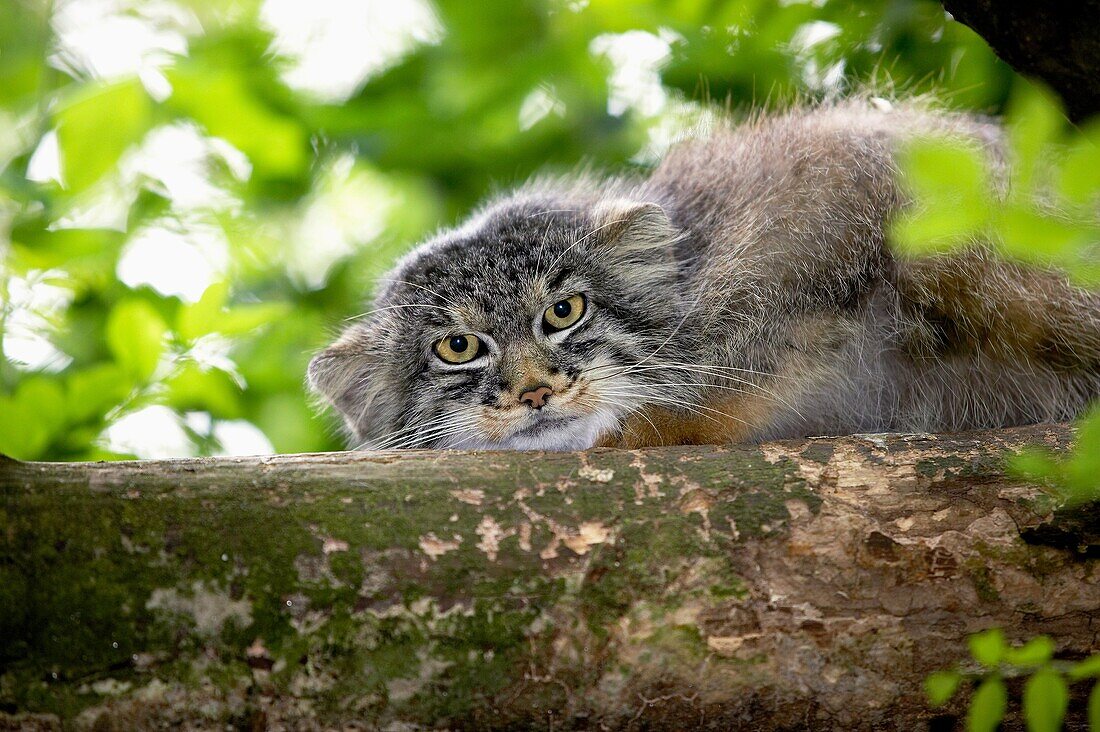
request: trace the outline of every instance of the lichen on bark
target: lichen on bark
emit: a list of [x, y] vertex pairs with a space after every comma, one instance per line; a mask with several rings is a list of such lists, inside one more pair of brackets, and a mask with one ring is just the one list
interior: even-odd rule
[[925, 674], [964, 656], [966, 633], [999, 624], [1014, 638], [1049, 632], [1065, 656], [1088, 653], [1100, 598], [1098, 562], [1070, 549], [1026, 543], [1020, 534], [1058, 527], [1040, 490], [1004, 476], [1002, 452], [1038, 440], [1063, 448], [1071, 436], [1066, 428], [1046, 427], [961, 436], [874, 436], [790, 441], [743, 447], [689, 447], [642, 451], [597, 450], [579, 454], [467, 453], [346, 454], [119, 464], [0, 464], [4, 532], [0, 534], [0, 706], [8, 715], [34, 713], [84, 726], [251, 724], [439, 727], [670, 728], [695, 727], [781, 729], [817, 723], [855, 729], [923, 723], [930, 715], [919, 686]]

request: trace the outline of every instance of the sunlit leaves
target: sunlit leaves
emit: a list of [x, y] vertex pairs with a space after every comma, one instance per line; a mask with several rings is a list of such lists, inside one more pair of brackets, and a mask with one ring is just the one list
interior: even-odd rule
[[1031, 448], [1012, 458], [1009, 464], [1011, 469], [1024, 478], [1050, 485], [1058, 491], [1058, 497], [1071, 506], [1088, 501], [1100, 499], [1100, 407], [1096, 407], [1079, 422], [1076, 449], [1067, 456], [1056, 456], [1043, 448]]
[[1068, 706], [1069, 694], [1067, 685], [1063, 677], [1048, 667], [1041, 669], [1029, 678], [1024, 687], [1023, 698], [1024, 717], [1030, 732], [1058, 732], [1062, 727], [1062, 722]]
[[181, 306], [178, 317], [177, 331], [184, 340], [193, 340], [207, 334], [216, 333], [226, 336], [240, 336], [277, 321], [288, 314], [289, 308], [286, 304], [276, 302], [245, 304], [227, 307], [229, 291], [227, 282], [212, 284], [197, 302]]
[[971, 636], [968, 640], [970, 651], [973, 658], [987, 668], [995, 668], [1004, 657], [1007, 647], [1003, 633], [998, 627]]
[[[1055, 642], [1047, 636], [1036, 636], [1021, 646], [1010, 646], [999, 629], [991, 629], [968, 637], [971, 655], [983, 668], [978, 674], [965, 674], [957, 669], [937, 671], [925, 678], [924, 687], [930, 704], [935, 707], [942, 706], [952, 699], [961, 688], [972, 687], [966, 719], [968, 731], [996, 730], [1009, 708], [1009, 696], [1005, 678], [1027, 675], [1019, 705], [1029, 732], [1055, 732], [1061, 729], [1070, 701], [1070, 684], [1100, 676], [1100, 654], [1072, 664], [1054, 659]], [[1091, 691], [1088, 711], [1091, 731], [1100, 732], [1100, 682]]]
[[952, 698], [962, 680], [962, 675], [956, 671], [939, 671], [929, 675], [924, 682], [924, 688], [930, 704], [935, 707], [944, 705]]
[[1007, 707], [1007, 691], [1003, 681], [998, 675], [987, 677], [979, 686], [972, 697], [966, 720], [968, 732], [994, 732], [1003, 718]]
[[202, 124], [210, 135], [225, 139], [247, 155], [259, 174], [275, 177], [294, 177], [300, 175], [308, 162], [308, 145], [305, 131], [296, 120], [279, 113], [258, 99], [247, 78], [234, 68], [208, 68], [184, 65], [171, 71], [169, 77], [174, 89], [168, 104]]
[[[903, 218], [894, 231], [896, 244], [904, 250], [921, 251], [948, 249], [974, 236], [988, 225], [990, 214], [988, 202], [989, 183], [985, 171], [987, 167], [982, 151], [975, 146], [945, 143], [941, 141], [924, 139], [916, 141], [903, 150], [901, 165], [906, 174], [906, 182], [916, 193], [922, 209], [920, 215]], [[944, 171], [951, 171], [950, 177], [944, 175]]]
[[1083, 129], [1081, 134], [1071, 141], [1064, 157], [1058, 181], [1058, 191], [1064, 199], [1074, 204], [1086, 204], [1100, 196], [1100, 122], [1094, 122]]
[[0, 421], [0, 453], [16, 458], [33, 459], [41, 456], [56, 431], [65, 421], [65, 399], [61, 388], [54, 380], [40, 376], [25, 379], [11, 396], [0, 395], [0, 413], [3, 417]]
[[151, 377], [164, 350], [164, 342], [167, 326], [158, 312], [144, 300], [125, 300], [113, 307], [107, 319], [106, 334], [107, 343], [113, 356], [129, 377], [140, 383]]
[[1040, 84], [1020, 84], [1010, 102], [1007, 117], [1008, 142], [1011, 153], [1012, 174], [1015, 184], [1024, 191], [1032, 191], [1035, 176], [1043, 162], [1041, 158], [1055, 140], [1061, 136], [1066, 124], [1060, 101], [1053, 93]]
[[66, 407], [70, 418], [78, 422], [104, 414], [120, 403], [130, 390], [129, 381], [120, 367], [113, 363], [101, 363], [73, 373], [67, 378]]
[[181, 411], [196, 410], [208, 412], [218, 418], [235, 419], [243, 416], [242, 408], [241, 391], [230, 375], [218, 369], [203, 369], [194, 364], [187, 364], [166, 381], [169, 405]]
[[242, 304], [230, 308], [222, 315], [217, 329], [219, 333], [229, 336], [242, 336], [266, 326], [278, 323], [282, 319], [291, 314], [291, 309], [286, 303], [274, 302], [262, 303]]
[[[986, 173], [988, 161], [976, 145], [950, 141], [946, 142], [927, 138], [920, 138], [906, 148], [900, 162], [907, 176], [906, 181], [922, 199], [931, 199], [929, 203], [936, 203], [953, 196], [963, 196], [965, 201], [984, 202], [990, 182]], [[950, 171], [950, 176], [945, 176], [944, 171]]]
[[1100, 238], [1100, 217], [1087, 205], [1100, 191], [1100, 154], [1094, 132], [1080, 133], [1068, 128], [1057, 100], [1041, 86], [1020, 83], [1008, 113], [1005, 156], [1008, 167], [1008, 184], [988, 179], [984, 171], [996, 166], [996, 153], [942, 138], [922, 139], [905, 148], [900, 160], [906, 186], [915, 200], [912, 209], [895, 223], [893, 236], [901, 251], [917, 253], [948, 250], [980, 241], [996, 244], [1008, 256], [1038, 264], [1061, 266], [1082, 280], [1096, 279], [1098, 266], [1088, 251]]
[[219, 282], [208, 287], [196, 302], [181, 307], [177, 319], [177, 330], [182, 338], [186, 340], [191, 340], [215, 330], [228, 296], [229, 286], [227, 282]]
[[63, 180], [70, 190], [79, 191], [89, 187], [114, 167], [125, 150], [138, 141], [149, 127], [152, 116], [152, 102], [136, 78], [110, 84], [89, 83], [77, 89], [61, 102], [55, 115], [60, 151]]
[[[35, 92], [41, 92], [47, 73], [43, 64], [50, 42], [48, 11], [49, 3], [7, 1], [0, 4], [0, 80], [0, 107], [11, 106], [17, 108], [32, 99]], [[9, 133], [5, 129], [0, 134]]]
[[48, 229], [39, 218], [18, 222], [12, 231], [12, 242], [7, 263], [15, 272], [24, 273], [33, 270], [50, 270], [63, 267], [71, 279], [70, 286], [84, 282], [102, 283], [113, 278], [113, 266], [124, 237], [121, 232], [104, 229]]
[[1088, 678], [1095, 678], [1100, 679], [1100, 654], [1095, 654], [1086, 659], [1079, 662], [1071, 668], [1069, 675], [1072, 680], [1078, 680]]
[[1039, 636], [1031, 639], [1021, 647], [1005, 649], [1004, 659], [1008, 664], [1019, 667], [1028, 668], [1039, 666], [1049, 661], [1052, 657], [1055, 649], [1053, 640], [1046, 636]]

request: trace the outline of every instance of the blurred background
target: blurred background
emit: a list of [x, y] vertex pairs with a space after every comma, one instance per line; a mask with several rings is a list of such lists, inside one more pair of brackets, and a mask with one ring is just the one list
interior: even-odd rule
[[543, 169], [644, 167], [653, 163], [684, 124], [712, 103], [737, 112], [798, 97], [824, 98], [869, 85], [898, 95], [935, 90], [948, 106], [1001, 114], [1013, 91], [1013, 74], [971, 30], [951, 20], [933, 0], [651, 0], [238, 0], [3, 0], [0, 17], [0, 452], [19, 458], [59, 460], [311, 451], [341, 448], [333, 422], [315, 413], [302, 381], [308, 359], [349, 318], [364, 310], [373, 279], [422, 236], [456, 221], [483, 197]]

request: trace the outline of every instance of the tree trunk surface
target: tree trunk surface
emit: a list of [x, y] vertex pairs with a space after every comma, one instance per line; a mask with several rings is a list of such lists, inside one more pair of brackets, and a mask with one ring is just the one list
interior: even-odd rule
[[[1034, 442], [1065, 450], [1073, 436], [1069, 427], [1045, 426], [952, 435], [873, 435], [781, 441], [761, 445], [572, 453], [444, 452], [354, 453], [84, 464], [0, 463], [0, 729], [438, 729], [838, 729], [951, 729], [966, 703], [959, 698], [944, 710], [930, 710], [921, 687], [927, 673], [967, 662], [966, 636], [998, 625], [1014, 643], [1044, 633], [1054, 638], [1060, 658], [1077, 659], [1097, 650], [1100, 621], [1100, 542], [1094, 517], [1058, 513], [1043, 490], [1005, 475], [1004, 455]], [[1083, 726], [1083, 705], [1074, 700], [1069, 727]], [[1023, 727], [1013, 703], [1007, 728]]]
[[943, 0], [942, 5], [954, 18], [970, 27], [984, 39], [998, 55], [1019, 73], [1041, 79], [1058, 92], [1065, 102], [1069, 117], [1076, 122], [1100, 113], [1100, 0], [1079, 0], [1073, 3], [1047, 2], [1006, 2], [1002, 0]]

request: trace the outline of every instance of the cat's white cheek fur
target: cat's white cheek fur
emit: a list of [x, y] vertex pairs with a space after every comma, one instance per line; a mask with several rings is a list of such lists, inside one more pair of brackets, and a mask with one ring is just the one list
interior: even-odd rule
[[560, 451], [584, 450], [593, 446], [602, 435], [616, 428], [618, 421], [611, 411], [598, 410], [575, 421], [531, 435], [516, 436], [506, 441], [505, 449]]
[[592, 447], [603, 434], [616, 429], [619, 422], [612, 411], [599, 410], [560, 426], [548, 428], [537, 433], [509, 437], [501, 441], [492, 441], [474, 438], [456, 439], [449, 444], [440, 446], [445, 449], [484, 450], [566, 451], [584, 450]]

